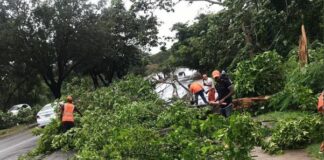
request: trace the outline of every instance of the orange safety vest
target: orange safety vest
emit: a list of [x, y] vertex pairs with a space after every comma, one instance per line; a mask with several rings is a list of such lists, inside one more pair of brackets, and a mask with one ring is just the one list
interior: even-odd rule
[[[318, 98], [318, 106], [317, 107], [318, 111], [324, 112], [324, 98], [323, 100], [324, 96], [324, 92], [322, 92], [320, 96]], [[321, 109], [322, 107], [322, 111]]]
[[64, 105], [64, 109], [62, 118], [62, 122], [74, 122], [74, 115], [73, 117], [74, 108], [75, 108], [73, 104], [71, 103], [65, 103]]
[[203, 88], [201, 84], [197, 82], [195, 82], [191, 84], [190, 87], [190, 92], [194, 93], [194, 94], [202, 90], [203, 90]]

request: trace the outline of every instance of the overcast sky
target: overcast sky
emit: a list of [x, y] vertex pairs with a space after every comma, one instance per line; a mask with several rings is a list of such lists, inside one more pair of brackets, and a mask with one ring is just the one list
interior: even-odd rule
[[[160, 10], [156, 10], [155, 13], [158, 18], [158, 20], [162, 23], [159, 27], [159, 33], [158, 35], [160, 38], [165, 37], [173, 37], [175, 36], [175, 32], [171, 32], [171, 29], [174, 24], [179, 22], [192, 24], [194, 22], [195, 16], [196, 18], [199, 14], [206, 13], [214, 13], [219, 11], [223, 8], [222, 7], [218, 5], [210, 5], [210, 3], [206, 2], [195, 2], [191, 4], [191, 3], [184, 1], [181, 2], [174, 6], [175, 11], [173, 12], [168, 12]], [[160, 45], [159, 47], [155, 47], [151, 50], [150, 54], [155, 54], [159, 52], [160, 50]], [[168, 48], [175, 42], [166, 42], [167, 44], [167, 48]], [[96, 2], [99, 0], [92, 0], [90, 1]], [[126, 6], [128, 5], [127, 0], [126, 1]], [[159, 41], [163, 41], [163, 38], [162, 40]]]

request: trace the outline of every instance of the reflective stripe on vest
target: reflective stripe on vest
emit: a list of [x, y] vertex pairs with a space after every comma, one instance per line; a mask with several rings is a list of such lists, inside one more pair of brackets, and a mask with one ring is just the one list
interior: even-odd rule
[[70, 103], [65, 103], [64, 105], [64, 109], [62, 118], [62, 122], [74, 122], [73, 111], [74, 113], [74, 105]]
[[203, 90], [203, 88], [201, 84], [197, 82], [195, 82], [191, 84], [190, 87], [190, 91], [195, 94], [196, 93], [202, 90]]

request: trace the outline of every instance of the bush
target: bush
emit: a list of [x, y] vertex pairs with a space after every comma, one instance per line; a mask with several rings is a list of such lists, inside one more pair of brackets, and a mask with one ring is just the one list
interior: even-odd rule
[[309, 50], [309, 64], [304, 67], [300, 66], [297, 60], [297, 50], [291, 50], [291, 56], [285, 64], [285, 85], [283, 90], [277, 93], [271, 98], [269, 106], [277, 110], [296, 109], [316, 111], [317, 93], [321, 92], [324, 88], [324, 55], [324, 48], [317, 48], [313, 50]]
[[277, 110], [283, 111], [288, 109], [293, 110], [302, 110], [315, 111], [316, 109], [316, 105], [317, 99], [312, 90], [304, 86], [295, 84], [290, 84], [285, 86], [284, 90], [276, 94], [275, 94], [271, 97], [269, 106], [274, 109]]
[[39, 142], [38, 140], [37, 148], [34, 152], [36, 153], [34, 154], [46, 153], [55, 150], [55, 148], [51, 146], [54, 141], [53, 141], [55, 137], [56, 136], [61, 132], [60, 127], [61, 129], [61, 122], [58, 120], [53, 120], [52, 122], [43, 129], [41, 131], [39, 130], [34, 131], [34, 134], [39, 135], [41, 135]]
[[220, 140], [223, 140], [224, 146], [223, 158], [226, 159], [251, 159], [250, 157], [250, 153], [254, 146], [262, 144], [261, 143], [261, 141], [263, 137], [261, 130], [261, 124], [256, 123], [251, 117], [251, 116], [247, 114], [242, 114], [244, 115], [234, 115], [230, 117], [229, 123], [229, 127], [218, 131], [216, 135]]
[[279, 150], [286, 149], [290, 149], [303, 148], [312, 143], [313, 142], [317, 142], [321, 141], [324, 137], [324, 122], [322, 117], [317, 115], [305, 115], [305, 116], [301, 118], [297, 118], [281, 121], [278, 123], [273, 131], [273, 133], [269, 142], [265, 144], [265, 149], [272, 152], [275, 152]]
[[0, 112], [0, 129], [5, 129], [13, 126], [17, 124], [16, 116], [13, 116], [13, 115], [9, 113], [5, 113], [1, 111]]
[[11, 113], [7, 113], [0, 111], [0, 129], [4, 129], [12, 127], [16, 125], [22, 124], [26, 124], [34, 122], [36, 119], [36, 114], [39, 109], [39, 107], [34, 107], [30, 110], [31, 109], [23, 109], [19, 111], [17, 115], [12, 115]]
[[282, 61], [282, 57], [275, 52], [269, 51], [256, 56], [251, 60], [246, 60], [239, 63], [233, 74], [234, 78], [234, 83], [236, 91], [236, 95], [239, 97], [251, 96], [270, 95], [279, 91], [280, 91], [283, 86], [284, 77], [283, 74]]
[[16, 117], [17, 123], [21, 124], [30, 123], [34, 122], [36, 119], [36, 115], [34, 111], [36, 109], [32, 108], [34, 109], [24, 109], [19, 111]]

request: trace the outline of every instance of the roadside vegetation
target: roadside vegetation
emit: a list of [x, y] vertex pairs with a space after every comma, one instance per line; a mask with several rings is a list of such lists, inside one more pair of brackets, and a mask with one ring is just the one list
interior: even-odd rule
[[12, 113], [4, 112], [0, 111], [0, 131], [4, 131], [1, 129], [6, 129], [12, 127], [21, 125], [26, 124], [36, 123], [36, 115], [40, 108], [36, 106], [31, 109], [28, 109], [20, 110], [17, 115], [13, 115]]
[[1, 129], [0, 132], [0, 139], [2, 139], [6, 137], [14, 135], [24, 131], [30, 128], [34, 127], [35, 126], [23, 125], [17, 125], [19, 126], [15, 126], [7, 129]]
[[[186, 103], [179, 101], [167, 106], [154, 92], [153, 88], [149, 81], [144, 81], [141, 77], [130, 76], [106, 88], [102, 88], [94, 91], [89, 91], [86, 81], [75, 80], [68, 88], [77, 100], [76, 105], [85, 112], [83, 117], [76, 116], [76, 127], [65, 133], [62, 133], [59, 119], [54, 121], [43, 129], [38, 129], [33, 132], [41, 137], [36, 149], [29, 153], [26, 159], [38, 155], [50, 153], [57, 150], [72, 150], [76, 152], [75, 159], [122, 159], [126, 158], [141, 159], [153, 159], [157, 158], [168, 159], [183, 158], [187, 159], [216, 158], [235, 159], [240, 158], [249, 159], [251, 150], [256, 146], [262, 146], [264, 150], [270, 153], [280, 153], [285, 149], [305, 148], [310, 144], [318, 142], [323, 138], [324, 124], [324, 118], [314, 112], [302, 111], [271, 112], [252, 118], [249, 112], [241, 113], [237, 112], [228, 119], [216, 114], [207, 114], [211, 108], [192, 108]], [[268, 121], [276, 123], [270, 126], [261, 124]]]
[[139, 77], [129, 76], [123, 80], [113, 84], [109, 88], [104, 88], [91, 92], [79, 92], [86, 89], [79, 86], [71, 87], [79, 94], [73, 95], [78, 101], [77, 106], [84, 111], [84, 116], [77, 118], [76, 127], [63, 134], [60, 132], [60, 121], [55, 121], [41, 130], [36, 131], [41, 137], [37, 148], [28, 155], [35, 155], [42, 154], [59, 149], [63, 149], [67, 150], [72, 149], [77, 152], [75, 156], [78, 159], [123, 159], [127, 158], [138, 159], [191, 159], [194, 154], [194, 159], [209, 158], [215, 159], [223, 157], [227, 159], [248, 158], [253, 147], [261, 142], [262, 135], [260, 123], [255, 122], [248, 113], [244, 114], [235, 114], [231, 118], [226, 119], [219, 115], [207, 115], [208, 108], [199, 109], [189, 107], [186, 103], [179, 101], [167, 106], [155, 93], [150, 83]]
[[323, 154], [322, 154], [318, 152], [318, 148], [320, 147], [320, 143], [314, 143], [316, 144], [309, 145], [306, 149], [309, 155], [315, 159], [322, 160], [324, 160], [324, 158]]

